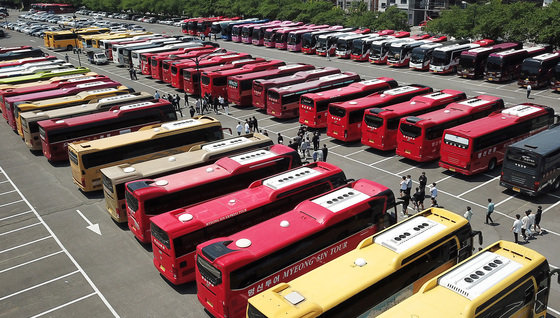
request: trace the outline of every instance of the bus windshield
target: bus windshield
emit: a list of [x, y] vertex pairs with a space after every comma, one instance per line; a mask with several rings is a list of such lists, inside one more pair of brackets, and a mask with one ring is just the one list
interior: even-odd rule
[[346, 50], [347, 48], [347, 41], [345, 40], [339, 39], [337, 42], [337, 47], [341, 50]]
[[523, 74], [530, 75], [536, 75], [540, 73], [541, 71], [541, 63], [537, 61], [524, 61], [522, 64], [521, 71]]
[[404, 123], [401, 123], [399, 129], [400, 127], [400, 131], [406, 136], [416, 138], [422, 135], [422, 129], [419, 127], [412, 125]]
[[326, 47], [327, 43], [327, 39], [325, 38], [319, 38], [318, 41], [318, 43], [317, 43], [319, 47]]
[[151, 233], [152, 237], [163, 244], [168, 248], [166, 249], [170, 249], [170, 243], [168, 234], [156, 225], [153, 223], [151, 223]]
[[362, 49], [363, 47], [364, 41], [360, 40], [354, 40], [352, 49], [352, 53], [355, 54], [360, 54], [362, 53]]
[[371, 45], [370, 54], [372, 56], [379, 57], [381, 53], [382, 44], [373, 44]]
[[423, 49], [413, 49], [412, 52], [410, 61], [414, 63], [424, 62], [425, 52], [427, 52]]
[[364, 119], [365, 123], [368, 127], [378, 128], [382, 126], [384, 121], [383, 118], [377, 117], [378, 116], [365, 115]]
[[400, 56], [401, 48], [402, 47], [395, 47], [391, 46], [389, 49], [389, 54], [397, 58]]
[[440, 66], [448, 64], [449, 60], [450, 54], [449, 52], [438, 51], [434, 51], [432, 55], [432, 59], [431, 64], [436, 66]]
[[311, 47], [314, 45], [313, 36], [311, 33], [307, 33], [303, 35], [302, 42], [302, 46], [307, 47]]
[[490, 56], [487, 61], [487, 62], [486, 66], [488, 71], [495, 72], [500, 71], [502, 67], [502, 60], [500, 57], [496, 56]]
[[292, 33], [288, 35], [288, 37], [287, 44], [292, 45], [298, 44], [297, 43], [299, 39], [300, 35], [301, 34], [292, 34]]
[[336, 107], [332, 106], [333, 107], [329, 107], [329, 114], [333, 116], [340, 117], [344, 117], [346, 113], [346, 111], [344, 108], [340, 107]]
[[513, 148], [509, 148], [507, 154], [507, 159], [512, 161], [517, 162], [530, 167], [536, 167], [539, 160], [538, 156], [537, 155], [528, 153], [525, 151]]
[[475, 63], [476, 59], [475, 56], [461, 56], [460, 61], [460, 65], [466, 68], [471, 68], [475, 67]]

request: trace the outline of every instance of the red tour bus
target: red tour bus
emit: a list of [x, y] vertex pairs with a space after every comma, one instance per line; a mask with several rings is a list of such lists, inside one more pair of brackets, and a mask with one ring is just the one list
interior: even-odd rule
[[43, 153], [49, 161], [59, 161], [68, 160], [68, 154], [67, 145], [75, 141], [92, 140], [123, 134], [138, 130], [144, 126], [177, 120], [177, 117], [173, 106], [166, 100], [161, 99], [145, 102], [135, 103], [119, 106], [109, 111], [68, 118], [62, 120], [58, 119], [43, 120], [38, 122]]
[[338, 32], [342, 30], [347, 31], [353, 30], [350, 28], [343, 28], [343, 26], [338, 25], [332, 26], [327, 28], [323, 30], [318, 30], [308, 33], [304, 33], [302, 36], [301, 52], [305, 54], [316, 54], [316, 48], [317, 40], [320, 35]]
[[340, 102], [363, 97], [370, 94], [383, 90], [394, 88], [398, 86], [397, 82], [393, 78], [381, 77], [380, 78], [353, 83], [345, 87], [333, 89], [315, 93], [307, 93], [302, 95], [299, 104], [300, 110], [299, 123], [312, 128], [327, 128], [328, 104], [335, 102]]
[[227, 80], [227, 97], [229, 101], [239, 106], [252, 106], [252, 90], [253, 80], [261, 79], [262, 80], [271, 79], [291, 75], [297, 72], [315, 69], [312, 65], [306, 64], [288, 64], [290, 65], [281, 66], [276, 69], [271, 69], [252, 73], [229, 76]]
[[[147, 53], [141, 53], [141, 68], [142, 74], [147, 75], [151, 75], [152, 67], [152, 59], [158, 57], [168, 57], [172, 55], [179, 55], [186, 54], [190, 52], [203, 51], [199, 55], [206, 54], [204, 53], [209, 53], [213, 50], [215, 50], [215, 47], [208, 45], [203, 46], [187, 48], [173, 49], [170, 51], [159, 52]], [[154, 66], [157, 67], [158, 63]]]
[[486, 117], [447, 129], [443, 133], [441, 145], [439, 166], [454, 172], [470, 175], [494, 169], [497, 165], [503, 162], [507, 146], [521, 140], [545, 130], [554, 123], [555, 116], [552, 108], [546, 106], [529, 103], [525, 103], [494, 112]]
[[267, 98], [268, 90], [274, 87], [279, 87], [301, 83], [319, 78], [323, 76], [340, 73], [340, 70], [332, 67], [326, 67], [313, 70], [298, 72], [293, 75], [274, 79], [262, 80], [253, 80], [252, 95], [253, 106], [267, 111]]
[[154, 257], [153, 262], [158, 271], [169, 281], [173, 284], [181, 284], [195, 280], [195, 254], [197, 245], [211, 239], [234, 233], [293, 209], [299, 202], [333, 189], [342, 185], [347, 182], [344, 172], [337, 166], [324, 162], [317, 162], [253, 182], [248, 188], [197, 204], [185, 209], [179, 209], [153, 217], [151, 227], [153, 253]]
[[271, 88], [267, 93], [267, 114], [271, 115], [278, 118], [293, 118], [299, 116], [299, 103], [301, 95], [310, 92], [320, 92], [326, 90], [348, 86], [349, 84], [360, 81], [360, 77], [357, 73], [351, 72], [344, 72], [337, 74], [329, 75], [310, 81], [298, 84], [288, 86]]
[[[182, 63], [192, 63], [195, 67], [194, 57], [190, 56], [188, 57], [170, 56], [172, 57], [161, 62], [161, 72], [162, 76], [160, 80], [166, 83], [171, 83], [172, 71], [171, 73], [172, 67]], [[204, 55], [204, 59], [199, 59], [199, 63], [201, 64], [216, 57], [223, 56], [230, 54], [236, 54], [238, 53], [231, 52], [225, 53], [221, 52], [211, 53], [212, 54]], [[194, 52], [190, 54], [195, 54]]]
[[531, 58], [526, 58], [522, 63], [520, 76], [518, 80], [518, 85], [521, 87], [526, 87], [530, 85], [534, 88], [547, 87], [554, 74], [555, 67], [560, 61], [560, 50], [559, 52], [542, 54]]
[[302, 25], [300, 26], [285, 28], [281, 29], [276, 32], [274, 40], [274, 48], [282, 50], [287, 50], [287, 45], [288, 37], [289, 33], [294, 32], [300, 30], [307, 30], [311, 27], [314, 27], [314, 25]]
[[361, 144], [385, 151], [397, 149], [397, 133], [400, 119], [409, 116], [415, 116], [436, 110], [444, 108], [450, 103], [466, 99], [466, 93], [459, 91], [446, 89], [441, 91], [436, 92], [425, 95], [415, 96], [411, 100], [381, 108], [371, 108], [365, 111], [362, 123], [362, 131]]
[[[203, 47], [202, 49], [198, 48], [190, 48], [177, 50], [180, 51], [186, 50], [186, 52], [174, 54], [161, 53], [161, 55], [156, 55], [151, 58], [151, 65], [150, 76], [154, 79], [163, 80], [163, 67], [164, 61], [169, 60], [178, 60], [190, 57], [195, 57], [199, 56], [203, 54], [208, 54], [212, 52], [215, 48], [209, 48]], [[166, 65], [169, 67], [169, 64]]]
[[546, 53], [552, 50], [551, 46], [536, 46], [534, 47], [525, 48], [517, 50], [509, 50], [490, 54], [487, 61], [484, 74], [484, 79], [491, 82], [498, 82], [518, 79], [521, 71], [521, 65], [524, 59]]
[[290, 21], [273, 20], [265, 23], [259, 24], [251, 24], [243, 25], [241, 32], [241, 42], [247, 44], [252, 44], [253, 34], [254, 29], [259, 29], [261, 28], [265, 30], [268, 28], [276, 27], [277, 26], [290, 25], [293, 23]]
[[244, 65], [238, 68], [228, 70], [208, 72], [203, 72], [201, 76], [201, 81], [200, 86], [201, 92], [201, 96], [205, 96], [207, 94], [214, 98], [219, 97], [217, 96], [227, 97], [227, 89], [228, 77], [238, 75], [252, 73], [277, 68], [285, 65], [285, 62], [280, 60], [271, 60], [259, 63]]
[[6, 99], [6, 114], [8, 123], [14, 130], [16, 129], [17, 109], [18, 105], [24, 103], [30, 103], [43, 100], [67, 96], [75, 95], [83, 91], [93, 90], [107, 88], [116, 88], [122, 85], [118, 82], [105, 78], [103, 79], [84, 83], [76, 82], [65, 83], [57, 89], [44, 91], [40, 91], [32, 93], [13, 96]]
[[[4, 118], [7, 119], [7, 108], [8, 98], [12, 97], [16, 97], [20, 95], [28, 94], [64, 88], [65, 86], [75, 84], [81, 84], [98, 81], [107, 80], [111, 81], [109, 78], [103, 75], [93, 75], [89, 76], [84, 76], [73, 78], [63, 79], [51, 82], [35, 82], [38, 84], [15, 88], [11, 88], [0, 90], [0, 107]], [[11, 100], [13, 102], [11, 103], [20, 101], [19, 98]], [[13, 109], [13, 105], [10, 105], [10, 109]]]
[[[228, 63], [239, 60], [245, 58], [251, 58], [251, 55], [244, 53], [240, 53], [229, 52], [225, 53], [218, 53], [217, 56], [207, 57], [198, 62], [198, 67], [202, 67], [213, 66]], [[183, 79], [181, 75], [184, 69], [193, 67], [197, 67], [197, 64], [193, 58], [189, 60], [185, 60], [181, 62], [173, 63], [169, 69], [169, 82], [166, 82], [175, 88], [182, 89]], [[166, 79], [164, 73], [164, 82]]]
[[494, 96], [484, 95], [480, 95], [474, 98], [450, 104], [445, 108], [418, 116], [410, 116], [405, 118], [401, 118], [397, 135], [397, 143], [396, 154], [403, 157], [419, 162], [424, 162], [438, 159], [440, 154], [440, 148], [443, 132], [446, 129], [487, 116], [493, 112], [504, 108], [504, 103], [502, 99]]
[[253, 28], [252, 39], [251, 41], [253, 45], [260, 46], [264, 46], [265, 36], [270, 29], [269, 35], [269, 39], [272, 37], [276, 30], [289, 27], [294, 27], [304, 24], [301, 22], [293, 22], [285, 21], [286, 23], [278, 25], [272, 26], [262, 26], [257, 25]]
[[230, 62], [230, 63], [215, 66], [203, 67], [195, 68], [197, 67], [187, 68], [182, 70], [183, 86], [183, 91], [191, 95], [200, 96], [200, 79], [201, 73], [206, 72], [211, 72], [227, 70], [238, 68], [245, 65], [265, 62], [266, 60], [262, 58], [251, 58], [247, 59], [242, 59]]
[[287, 50], [291, 52], [297, 52], [301, 51], [302, 45], [303, 35], [307, 33], [310, 33], [314, 31], [321, 30], [325, 29], [329, 27], [328, 25], [318, 25], [320, 26], [309, 27], [305, 29], [289, 32], [287, 42]]
[[12, 51], [22, 50], [26, 49], [30, 49], [33, 47], [29, 46], [25, 45], [26, 46], [9, 47], [1, 47], [0, 50], [0, 54]]
[[523, 46], [520, 43], [507, 42], [509, 43], [503, 43], [487, 47], [478, 47], [461, 53], [459, 63], [457, 66], [457, 75], [461, 77], [474, 79], [483, 76], [487, 60], [490, 54], [497, 52], [514, 49], [519, 49]]
[[[209, 59], [204, 59], [198, 63], [198, 68], [202, 67], [213, 66], [228, 63], [242, 59], [246, 59], [251, 58], [251, 55], [244, 53], [232, 53], [224, 55], [216, 56]], [[172, 86], [178, 89], [182, 89], [183, 80], [182, 75], [182, 70], [188, 68], [197, 67], [197, 65], [194, 61], [190, 60], [185, 62], [176, 64], [171, 67], [171, 80], [170, 82]]]
[[386, 38], [381, 36], [378, 34], [371, 34], [367, 37], [363, 38], [354, 39], [352, 45], [352, 50], [350, 55], [350, 59], [356, 61], [363, 62], [369, 60], [370, 48], [372, 42], [380, 40]]
[[212, 239], [197, 246], [196, 265], [197, 296], [200, 302], [213, 317], [245, 317], [248, 299], [275, 285], [292, 280], [356, 248], [361, 241], [395, 223], [397, 214], [387, 210], [395, 208], [394, 196], [391, 190], [381, 184], [365, 179], [360, 179], [322, 195], [301, 202], [292, 210], [229, 236]]
[[382, 92], [378, 92], [361, 98], [343, 102], [333, 103], [328, 106], [327, 129], [327, 135], [336, 139], [347, 142], [357, 141], [361, 139], [361, 134], [362, 130], [361, 126], [365, 111], [369, 108], [375, 107], [379, 108], [406, 101], [415, 96], [432, 92], [430, 87], [418, 84], [399, 87]]
[[247, 188], [254, 181], [300, 166], [301, 162], [298, 153], [291, 148], [283, 145], [273, 145], [268, 150], [264, 149], [251, 151], [244, 154], [221, 158], [214, 163], [161, 177], [156, 179], [144, 179], [128, 182], [125, 187], [125, 194], [127, 205], [128, 227], [141, 243], [151, 243], [150, 224], [150, 219], [166, 212], [186, 207], [227, 194]]

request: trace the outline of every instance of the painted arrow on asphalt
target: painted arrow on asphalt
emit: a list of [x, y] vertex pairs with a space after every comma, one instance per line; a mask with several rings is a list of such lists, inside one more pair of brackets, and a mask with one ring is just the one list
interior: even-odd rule
[[76, 210], [81, 217], [88, 223], [88, 226], [86, 228], [94, 232], [99, 235], [102, 235], [100, 229], [99, 224], [92, 224], [83, 214], [80, 210]]

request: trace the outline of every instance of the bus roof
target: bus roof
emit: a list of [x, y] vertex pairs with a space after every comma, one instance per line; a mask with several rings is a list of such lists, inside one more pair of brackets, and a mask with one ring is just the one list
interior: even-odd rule
[[480, 46], [479, 44], [469, 43], [467, 44], [457, 44], [446, 46], [439, 47], [434, 49], [434, 53], [436, 51], [446, 52], [458, 50], [465, 50], [471, 48], [475, 48]]
[[[337, 172], [342, 173], [342, 170], [336, 166], [325, 162], [318, 162], [309, 165], [292, 169], [286, 172], [280, 173], [270, 177], [253, 182], [248, 188], [238, 191], [207, 201], [185, 208], [178, 209], [152, 218], [152, 221], [159, 226], [164, 225], [167, 231], [172, 231], [176, 229], [181, 229], [187, 225], [193, 228], [198, 228], [203, 224], [207, 224], [215, 222], [215, 213], [211, 212], [217, 210], [222, 215], [228, 215], [235, 211], [239, 211], [239, 205], [247, 206], [251, 206], [258, 202], [262, 202], [263, 198], [275, 198], [285, 192], [291, 190], [285, 188], [296, 185], [304, 182], [308, 183], [321, 178], [328, 173]], [[186, 222], [182, 221], [185, 218]]]
[[490, 132], [498, 130], [516, 123], [527, 117], [533, 117], [539, 113], [553, 113], [552, 109], [546, 106], [528, 103], [521, 104], [497, 111], [485, 117], [469, 122], [448, 129], [445, 131], [451, 134], [458, 133], [472, 138], [476, 138], [484, 135]]
[[418, 126], [422, 126], [429, 123], [438, 123], [458, 118], [470, 113], [479, 107], [483, 107], [488, 104], [502, 100], [501, 98], [488, 95], [480, 95], [476, 97], [459, 102], [451, 103], [443, 109], [416, 116], [410, 116], [400, 120], [404, 120], [409, 124], [414, 124]]
[[[340, 221], [342, 216], [350, 217], [347, 212], [345, 216], [338, 213], [347, 208], [361, 204], [370, 199], [390, 190], [386, 187], [373, 181], [365, 179], [360, 179], [351, 183], [301, 202], [292, 210], [251, 227], [247, 228], [229, 236], [210, 240], [205, 246], [218, 243], [222, 244], [227, 241], [230, 250], [236, 252], [236, 259], [241, 262], [245, 258], [261, 258], [273, 252], [290, 245], [295, 242], [301, 237], [309, 236], [321, 229], [326, 228]], [[208, 255], [217, 264], [223, 265], [219, 257], [227, 253]]]
[[286, 92], [297, 92], [311, 85], [314, 85], [318, 83], [335, 80], [347, 78], [349, 79], [357, 77], [359, 81], [359, 74], [352, 72], [344, 72], [340, 73], [332, 74], [313, 79], [313, 80], [301, 83], [297, 83], [293, 85], [291, 85], [280, 87], [274, 87], [270, 89], [271, 91]]
[[76, 142], [72, 143], [75, 150], [81, 151], [89, 149], [96, 149], [100, 147], [109, 148], [125, 144], [129, 144], [132, 140], [137, 140], [133, 137], [141, 138], [143, 137], [148, 138], [160, 134], [165, 134], [173, 131], [191, 126], [194, 126], [204, 124], [219, 123], [219, 121], [209, 116], [199, 116], [201, 117], [175, 121], [165, 123], [151, 129], [141, 130], [121, 135], [118, 135], [106, 138], [81, 142]]
[[428, 92], [431, 92], [431, 88], [423, 85], [417, 84], [413, 84], [405, 86], [401, 86], [381, 92], [377, 92], [364, 97], [342, 102], [338, 102], [330, 104], [334, 107], [344, 108], [347, 110], [352, 110], [357, 108], [361, 109], [365, 108], [369, 108], [374, 106], [383, 100], [387, 95], [392, 96], [409, 93], [420, 90], [428, 90]]
[[527, 138], [510, 145], [509, 147], [514, 148], [521, 149], [538, 154], [542, 156], [545, 156], [553, 152], [558, 150], [560, 147], [560, 139], [558, 138], [560, 131], [560, 124], [549, 129]]
[[387, 106], [383, 108], [376, 108], [370, 109], [370, 113], [374, 113], [376, 115], [380, 117], [391, 116], [397, 116], [408, 113], [412, 109], [418, 108], [417, 104], [432, 105], [436, 100], [449, 99], [455, 100], [457, 98], [464, 97], [465, 93], [461, 91], [454, 90], [448, 89], [443, 90], [423, 95], [419, 95], [414, 97], [408, 101], [403, 102], [396, 104]]
[[258, 79], [271, 74], [281, 74], [285, 71], [287, 71], [295, 69], [299, 69], [300, 71], [309, 70], [313, 69], [313, 66], [308, 64], [297, 63], [295, 64], [290, 64], [281, 66], [277, 68], [271, 69], [255, 72], [243, 74], [235, 75], [231, 76], [230, 79], [241, 81], [249, 79]]
[[93, 95], [104, 95], [112, 92], [129, 91], [128, 87], [120, 85], [116, 87], [104, 88], [92, 90], [82, 91], [74, 95], [54, 98], [48, 99], [39, 100], [28, 103], [22, 103], [17, 106], [19, 108], [24, 108], [27, 106], [45, 106], [63, 103], [74, 101], [83, 100], [85, 97]]
[[544, 61], [554, 59], [558, 59], [560, 56], [560, 52], [557, 52], [553, 53], [546, 53], [532, 57], [531, 59], [539, 61]]

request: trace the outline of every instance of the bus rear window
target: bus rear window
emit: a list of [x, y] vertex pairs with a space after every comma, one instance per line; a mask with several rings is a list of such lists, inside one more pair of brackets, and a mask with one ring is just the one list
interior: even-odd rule
[[75, 164], [76, 165], [78, 165], [78, 158], [76, 153], [72, 151], [69, 151], [69, 160]]
[[341, 107], [336, 107], [332, 106], [327, 110], [329, 110], [329, 114], [333, 116], [339, 117], [343, 117], [346, 115], [346, 111], [345, 109]]
[[306, 97], [301, 97], [300, 104], [306, 106], [313, 108], [314, 107], [314, 103], [313, 99]]
[[444, 142], [449, 145], [464, 149], [467, 149], [469, 146], [469, 140], [466, 138], [446, 133], [444, 136]]
[[422, 135], [422, 129], [419, 127], [412, 125], [404, 123], [401, 123], [400, 128], [401, 133], [406, 136], [416, 138]]
[[253, 90], [257, 92], [261, 92], [263, 91], [263, 87], [260, 85], [253, 85]]
[[151, 65], [155, 67], [158, 65], [158, 60], [154, 59], [151, 60]]
[[201, 84], [205, 85], [209, 85], [210, 81], [210, 78], [207, 76], [202, 76], [201, 79]]
[[538, 161], [538, 157], [534, 155], [527, 153], [523, 151], [519, 151], [512, 149], [508, 149], [506, 156], [507, 160], [509, 160], [523, 164], [531, 167], [535, 167], [536, 166]]
[[370, 115], [365, 115], [364, 121], [365, 119], [365, 124], [369, 127], [378, 128], [382, 126], [383, 124], [383, 119], [379, 117]]
[[102, 175], [102, 181], [105, 188], [112, 193], [113, 193], [113, 188], [111, 180], [103, 174]]
[[278, 101], [280, 97], [280, 94], [277, 92], [273, 91], [269, 91], [268, 94], [268, 98], [269, 100]]
[[151, 223], [151, 234], [154, 239], [156, 239], [169, 249], [170, 249], [169, 238], [167, 233], [163, 231], [163, 230], [153, 223]]
[[238, 87], [238, 82], [235, 80], [231, 79], [229, 80], [228, 81], [228, 86], [235, 89]]
[[201, 257], [197, 257], [197, 264], [201, 275], [212, 284], [215, 286], [221, 284], [222, 280], [222, 273], [203, 258]]
[[227, 77], [222, 76], [214, 78], [213, 83], [213, 85], [218, 86], [225, 86], [227, 82]]
[[126, 204], [129, 209], [133, 211], [137, 211], [138, 209], [138, 201], [136, 197], [129, 191], [125, 191], [125, 196]]

